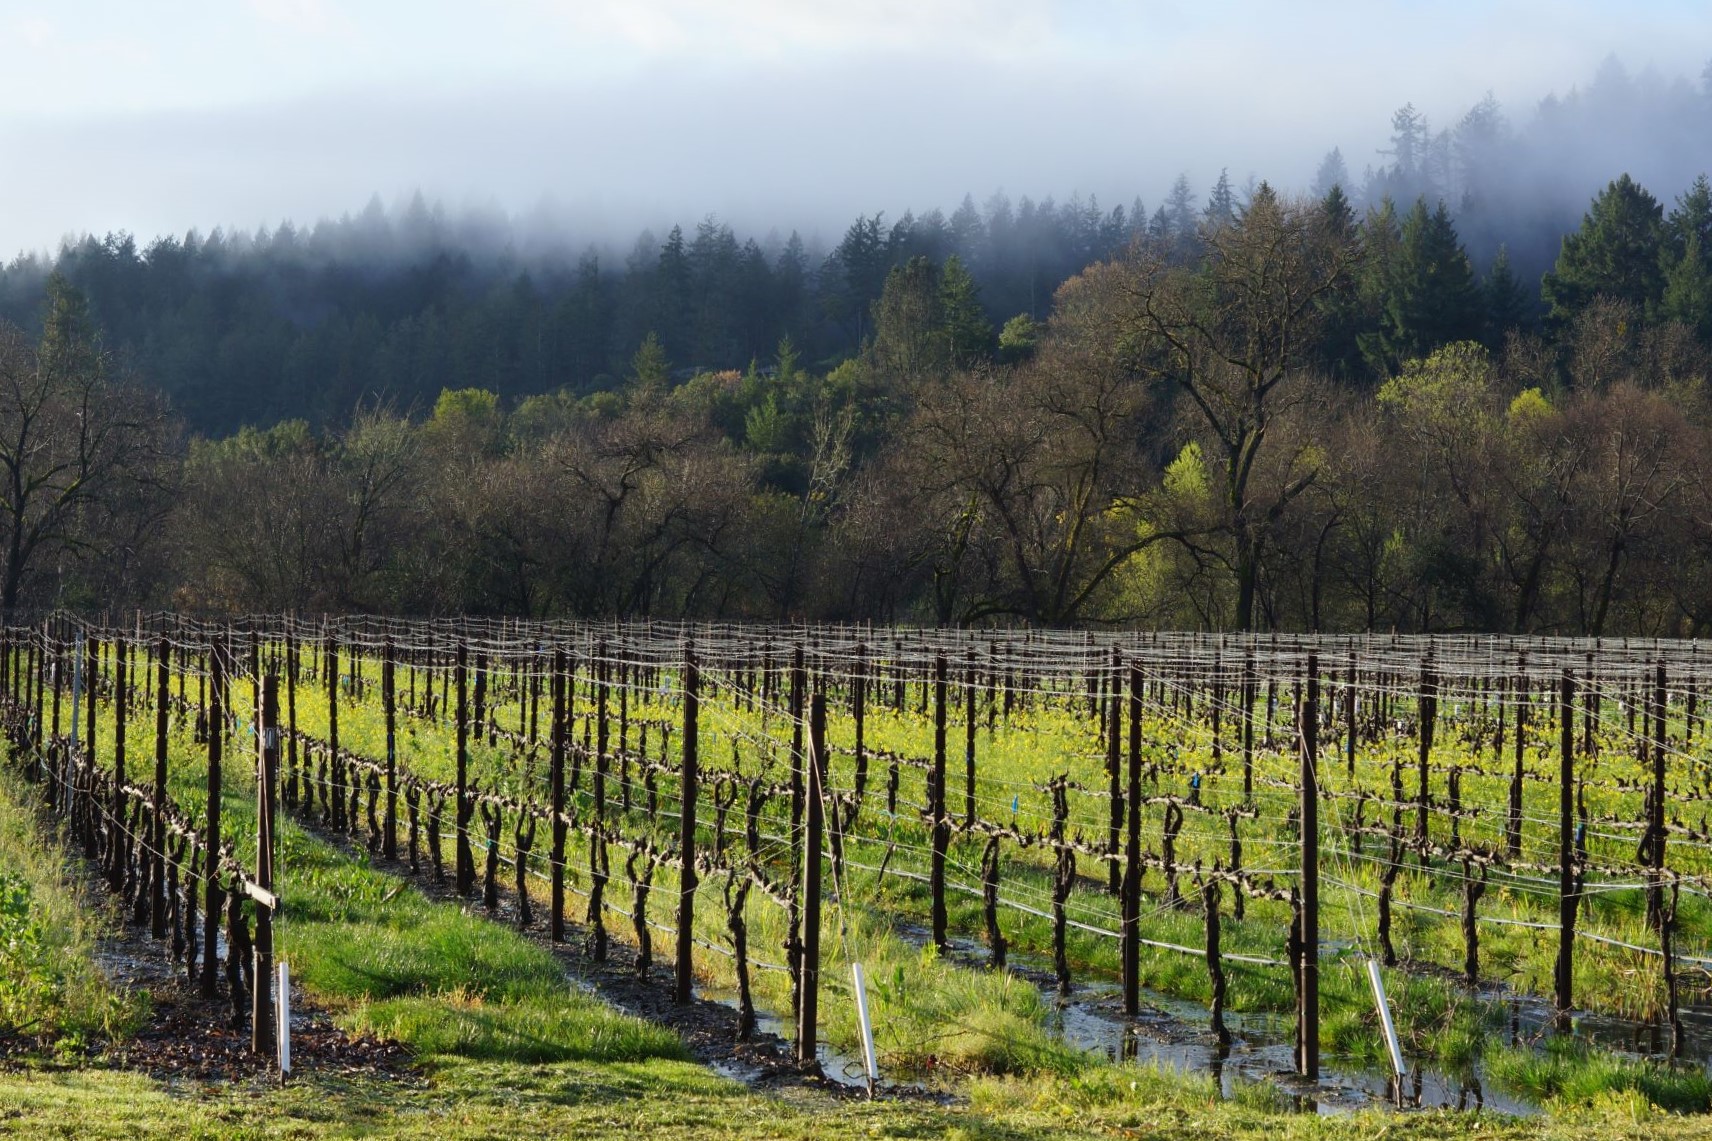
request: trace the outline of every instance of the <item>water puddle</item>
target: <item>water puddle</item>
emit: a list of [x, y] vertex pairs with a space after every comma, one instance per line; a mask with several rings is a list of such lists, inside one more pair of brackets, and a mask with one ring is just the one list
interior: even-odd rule
[[1290, 1096], [1301, 1111], [1330, 1115], [1380, 1105], [1400, 1105], [1412, 1108], [1484, 1109], [1515, 1115], [1536, 1115], [1539, 1107], [1524, 1099], [1510, 1096], [1483, 1083], [1477, 1069], [1464, 1076], [1414, 1064], [1399, 1094], [1388, 1071], [1378, 1070], [1354, 1058], [1323, 1057], [1320, 1082], [1309, 1083], [1295, 1076], [1291, 1020], [1274, 1014], [1229, 1014], [1225, 1020], [1234, 1040], [1223, 1054], [1207, 1025], [1207, 1012], [1195, 1004], [1143, 991], [1143, 1012], [1132, 1019], [1123, 1014], [1120, 988], [1110, 983], [1092, 983], [1080, 987], [1058, 1007], [1056, 1028], [1066, 1042], [1112, 1061], [1133, 1061], [1188, 1075], [1214, 1075], [1225, 1098], [1237, 1097], [1241, 1085], [1270, 1082]]
[[[846, 1087], [865, 1091], [868, 1087], [865, 1065], [860, 1057], [847, 1054], [821, 1040], [817, 1042], [816, 1055], [823, 1075], [829, 1080]], [[787, 1042], [794, 1042], [797, 1036], [794, 1021], [757, 1005], [756, 1010], [756, 1033], [773, 1035]], [[762, 1069], [733, 1059], [714, 1063], [712, 1068], [723, 1076], [750, 1083], [762, 1075]], [[698, 997], [724, 1005], [733, 1010], [740, 1009], [736, 988], [698, 986], [695, 992]], [[886, 1079], [883, 1073], [879, 1089], [924, 1089], [919, 1083]]]

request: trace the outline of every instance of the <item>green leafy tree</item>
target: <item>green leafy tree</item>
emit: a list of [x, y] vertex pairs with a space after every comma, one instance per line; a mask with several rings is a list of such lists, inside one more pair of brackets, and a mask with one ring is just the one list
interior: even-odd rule
[[433, 414], [426, 427], [427, 435], [448, 455], [474, 455], [497, 452], [502, 443], [503, 420], [497, 394], [477, 387], [442, 391], [435, 404]]
[[998, 337], [998, 356], [1002, 363], [1012, 364], [1027, 360], [1033, 356], [1037, 348], [1040, 334], [1040, 325], [1027, 313], [1014, 316], [1005, 323]]

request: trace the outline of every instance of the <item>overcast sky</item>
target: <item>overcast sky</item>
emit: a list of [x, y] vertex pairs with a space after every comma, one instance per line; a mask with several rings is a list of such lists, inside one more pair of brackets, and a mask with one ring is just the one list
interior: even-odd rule
[[1181, 171], [1203, 192], [1221, 167], [1302, 188], [1325, 150], [1340, 144], [1357, 177], [1383, 142], [1391, 109], [1411, 100], [1437, 125], [1450, 123], [1489, 88], [1518, 120], [1544, 95], [1585, 83], [1612, 52], [1631, 70], [1697, 77], [1712, 54], [1712, 3], [1690, 0], [1592, 0], [594, 0], [0, 0], [0, 252], [51, 247], [67, 234], [125, 229], [142, 236], [221, 226], [247, 228], [358, 211], [373, 194], [392, 204], [417, 188], [453, 209], [472, 204], [526, 215], [548, 204], [586, 236], [626, 239], [638, 229], [715, 213], [745, 229], [800, 228], [834, 238], [857, 212], [954, 207], [963, 194], [1098, 195], [1107, 206], [1140, 193], [1151, 208]]

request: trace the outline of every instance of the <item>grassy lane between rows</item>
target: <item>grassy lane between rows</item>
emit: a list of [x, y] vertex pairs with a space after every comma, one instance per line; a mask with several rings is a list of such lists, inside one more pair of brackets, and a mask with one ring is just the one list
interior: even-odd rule
[[282, 867], [290, 869], [291, 894], [279, 935], [280, 954], [290, 961], [298, 985], [341, 1011], [346, 1030], [402, 1041], [424, 1058], [454, 1057], [523, 1063], [572, 1061], [629, 1063], [688, 1057], [673, 1032], [613, 1010], [594, 996], [568, 986], [561, 967], [549, 951], [509, 929], [450, 905], [431, 902], [412, 886], [343, 854], [292, 824], [282, 829]]
[[147, 1004], [138, 996], [120, 993], [108, 985], [93, 957], [101, 930], [117, 920], [105, 897], [79, 883], [60, 837], [44, 835], [35, 791], [9, 766], [0, 766], [0, 1044], [9, 1044], [14, 1051], [44, 1052], [64, 1059], [78, 1055], [92, 1042], [127, 1033], [143, 1016]]

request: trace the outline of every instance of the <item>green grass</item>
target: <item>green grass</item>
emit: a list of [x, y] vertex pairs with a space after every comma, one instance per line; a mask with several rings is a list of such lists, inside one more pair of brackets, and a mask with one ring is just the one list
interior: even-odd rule
[[1674, 1113], [1704, 1113], [1712, 1108], [1712, 1080], [1702, 1065], [1680, 1067], [1619, 1057], [1592, 1049], [1584, 1042], [1572, 1039], [1550, 1038], [1544, 1050], [1522, 1048], [1490, 1050], [1486, 1056], [1487, 1074], [1501, 1083], [1560, 1109], [1592, 1107], [1617, 1095], [1636, 1094], [1652, 1107]]
[[1682, 1139], [1707, 1136], [1692, 1120], [1607, 1107], [1577, 1119], [1573, 1128], [1473, 1114], [1368, 1112], [1326, 1119], [1286, 1112], [1275, 1097], [1248, 1095], [1222, 1102], [1206, 1080], [1182, 1079], [1143, 1067], [1103, 1067], [1080, 1078], [980, 1078], [966, 1104], [842, 1101], [804, 1092], [756, 1093], [689, 1063], [654, 1060], [640, 1063], [516, 1063], [448, 1061], [427, 1084], [312, 1076], [277, 1091], [170, 1090], [136, 1075], [96, 1070], [48, 1074], [0, 1074], [0, 1136], [51, 1138], [293, 1139], [430, 1138], [434, 1141], [575, 1137], [598, 1141], [696, 1138], [711, 1141], [808, 1141], [812, 1139], [866, 1139], [1002, 1141], [1144, 1137], [1173, 1141], [1230, 1138], [1236, 1141], [1361, 1141], [1382, 1136], [1391, 1141], [1531, 1141], [1596, 1135]]
[[11, 765], [0, 765], [0, 1037], [32, 1040], [61, 1055], [76, 1054], [96, 1040], [123, 1035], [134, 1027], [146, 1008], [140, 997], [110, 987], [93, 959], [97, 936], [115, 918], [102, 899], [80, 886], [61, 836], [44, 832], [35, 789], [25, 784]]
[[400, 1040], [430, 1063], [446, 1056], [531, 1063], [563, 1061], [622, 1062], [686, 1057], [682, 1044], [671, 1032], [613, 1010], [598, 999], [572, 987], [553, 954], [510, 929], [422, 896], [416, 889], [339, 852], [293, 825], [283, 829], [281, 883], [290, 883], [278, 947], [299, 984], [325, 1002], [338, 1005], [346, 1029]]

